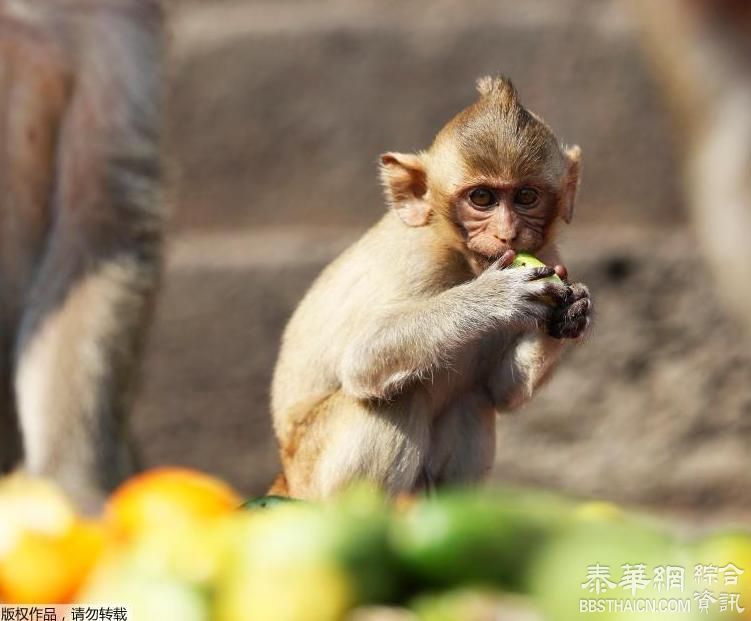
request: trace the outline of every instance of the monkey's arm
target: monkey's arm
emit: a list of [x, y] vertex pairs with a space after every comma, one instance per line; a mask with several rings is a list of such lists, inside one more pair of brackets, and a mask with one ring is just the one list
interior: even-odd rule
[[577, 339], [585, 333], [591, 322], [592, 305], [587, 288], [579, 283], [571, 285], [571, 291], [565, 303], [555, 310], [551, 320], [544, 331], [535, 331], [520, 336], [498, 362], [492, 371], [489, 381], [489, 388], [495, 407], [500, 410], [508, 411], [520, 406], [530, 398], [534, 392], [550, 375], [555, 366], [566, 343], [565, 339]]
[[494, 331], [516, 332], [547, 322], [551, 316], [551, 308], [543, 301], [550, 297], [561, 299], [565, 294], [565, 285], [540, 280], [553, 272], [551, 268], [501, 270], [492, 267], [474, 280], [449, 289], [432, 297], [395, 304], [376, 314], [348, 345], [342, 357], [339, 374], [344, 392], [358, 398], [390, 399], [406, 385], [428, 378], [436, 370], [450, 366], [455, 353], [469, 342]]

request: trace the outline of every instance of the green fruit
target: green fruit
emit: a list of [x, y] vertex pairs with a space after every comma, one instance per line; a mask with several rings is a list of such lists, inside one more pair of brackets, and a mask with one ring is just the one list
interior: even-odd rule
[[530, 601], [517, 595], [502, 594], [501, 592], [470, 588], [436, 593], [422, 594], [410, 602], [410, 608], [414, 610], [419, 621], [475, 621], [504, 618], [523, 619], [537, 619], [538, 617]]
[[[524, 253], [518, 253], [509, 267], [511, 268], [526, 267], [532, 268], [539, 267], [547, 267], [545, 263], [544, 263], [537, 258], [530, 254]], [[555, 274], [545, 279], [546, 280], [561, 282], [561, 279]]]
[[564, 524], [569, 514], [568, 505], [550, 497], [507, 492], [483, 494], [465, 491], [448, 493], [419, 503], [395, 524], [392, 537], [397, 552], [405, 566], [410, 569], [415, 581], [429, 587], [454, 587], [471, 584], [481, 584], [519, 590], [524, 585], [529, 565], [546, 544]]
[[294, 498], [270, 495], [268, 496], [255, 497], [247, 500], [239, 507], [242, 509], [250, 510], [274, 508], [279, 505], [289, 503], [300, 502]]
[[128, 617], [144, 621], [162, 621], [166, 619], [178, 619], [186, 621], [207, 621], [211, 620], [210, 601], [205, 591], [171, 577], [160, 575], [139, 574], [127, 565], [118, 565], [103, 573], [78, 596], [78, 601], [92, 604], [117, 602], [121, 606], [126, 606], [128, 610]]
[[220, 586], [217, 593], [213, 619], [217, 621], [258, 621], [263, 620], [286, 621], [339, 621], [354, 605], [354, 593], [350, 577], [334, 563], [324, 561], [313, 563], [307, 561], [297, 563], [291, 562], [283, 566], [264, 567], [260, 565], [251, 566], [240, 572], [233, 573]]
[[[351, 590], [353, 603], [381, 602], [392, 598], [399, 584], [399, 576], [388, 543], [388, 505], [380, 494], [370, 488], [355, 488], [327, 504], [319, 504], [299, 502], [285, 503], [271, 511], [250, 512], [241, 516], [247, 519], [247, 533], [238, 537], [233, 567], [229, 573], [234, 575], [232, 582], [242, 585], [260, 575], [317, 575], [320, 567], [324, 582], [338, 572], [346, 577]], [[306, 597], [305, 592], [299, 591], [298, 595]]]
[[[538, 557], [530, 570], [528, 588], [545, 619], [552, 621], [568, 621], [585, 617], [594, 621], [635, 621], [660, 619], [645, 612], [611, 609], [602, 600], [613, 599], [655, 599], [663, 597], [687, 597], [679, 593], [659, 592], [650, 582], [634, 594], [619, 584], [624, 574], [624, 564], [634, 566], [643, 564], [647, 579], [651, 579], [655, 567], [673, 565], [686, 568], [686, 589], [692, 586], [692, 569], [680, 544], [667, 535], [654, 528], [647, 522], [624, 515], [615, 522], [607, 515], [605, 520], [576, 517], [567, 530], [550, 542]], [[597, 584], [591, 573], [592, 567], [600, 566], [610, 584], [600, 581], [601, 592], [597, 592]], [[582, 601], [586, 607], [592, 601], [594, 608], [587, 612], [581, 612]], [[680, 616], [688, 620], [692, 616]]]
[[[751, 599], [751, 532], [744, 530], [727, 530], [719, 532], [713, 532], [692, 543], [691, 548], [691, 565], [713, 566], [717, 568], [719, 575], [717, 581], [711, 584], [704, 583], [697, 589], [701, 591], [708, 588], [717, 598], [722, 591], [740, 594], [740, 606], [749, 610], [748, 603]], [[738, 610], [727, 610], [722, 613], [718, 611], [717, 620], [735, 620], [739, 618]], [[736, 575], [735, 584], [726, 582], [726, 572], [735, 573], [735, 568], [743, 570], [742, 574]]]

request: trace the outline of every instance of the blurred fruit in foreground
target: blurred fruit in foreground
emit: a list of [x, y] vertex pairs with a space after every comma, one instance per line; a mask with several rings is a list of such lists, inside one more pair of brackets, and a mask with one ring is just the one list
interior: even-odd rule
[[113, 569], [117, 568], [120, 576], [125, 574], [140, 575], [158, 580], [167, 579], [183, 582], [200, 589], [209, 589], [220, 577], [229, 556], [230, 547], [236, 545], [237, 535], [234, 515], [207, 523], [182, 524], [170, 529], [156, 529], [147, 531], [124, 546], [113, 547], [87, 586], [84, 596], [91, 598], [95, 597], [98, 601], [117, 600], [117, 580], [113, 580]]
[[[715, 594], [716, 606], [702, 617], [695, 606], [677, 618], [748, 619], [751, 609], [751, 535], [740, 532], [718, 532], [690, 541], [668, 532], [666, 525], [601, 501], [577, 503], [553, 495], [519, 490], [455, 490], [433, 496], [400, 498], [394, 504], [370, 486], [357, 486], [326, 503], [296, 502], [272, 498], [255, 499], [243, 504], [229, 487], [210, 477], [187, 470], [170, 468], [145, 473], [118, 489], [109, 502], [105, 519], [98, 523], [82, 521], [54, 486], [19, 476], [0, 481], [0, 599], [17, 603], [82, 602], [96, 604], [116, 603], [127, 606], [130, 616], [141, 621], [485, 621], [493, 619], [567, 621], [581, 618], [584, 610], [593, 621], [656, 621], [665, 618], [663, 613], [596, 607], [605, 600], [654, 602], [663, 597], [694, 604], [694, 564], [706, 564], [721, 572], [707, 592]], [[656, 567], [685, 567], [685, 590], [656, 584]], [[746, 615], [719, 613], [720, 590], [738, 594]], [[730, 563], [740, 572], [736, 586], [721, 585], [723, 567]], [[624, 580], [629, 570], [638, 581], [630, 586]]]
[[693, 574], [693, 581], [699, 581], [698, 590], [709, 589], [717, 599], [718, 609], [722, 593], [738, 595], [737, 606], [731, 606], [726, 599], [726, 611], [717, 615], [717, 619], [751, 620], [751, 533], [743, 531], [715, 532], [704, 537], [693, 545], [692, 563], [688, 573]]
[[239, 537], [234, 556], [217, 593], [218, 620], [223, 621], [237, 621], [264, 619], [283, 621], [337, 621], [357, 602], [388, 601], [393, 597], [399, 576], [388, 545], [388, 508], [382, 496], [370, 488], [357, 488], [350, 491], [334, 502], [324, 505], [302, 503], [286, 504], [267, 512], [249, 514], [244, 535]]
[[45, 480], [29, 477], [19, 473], [0, 479], [0, 559], [16, 545], [18, 539], [23, 532], [30, 531], [52, 535], [60, 535], [70, 529], [76, 519], [76, 514], [70, 502], [57, 487]]
[[364, 607], [359, 607], [354, 610], [346, 617], [346, 621], [419, 621], [417, 615], [413, 612], [404, 608], [389, 607], [381, 606], [366, 606]]
[[161, 468], [146, 472], [131, 479], [115, 491], [107, 503], [105, 511], [106, 519], [117, 535], [126, 539], [152, 528], [173, 528], [182, 524], [210, 519], [225, 515], [237, 508], [241, 502], [240, 496], [228, 485], [217, 479], [199, 472], [181, 468]]
[[530, 562], [556, 532], [565, 524], [571, 511], [568, 504], [545, 495], [491, 492], [483, 494], [468, 490], [448, 493], [417, 503], [396, 521], [393, 531], [393, 540], [400, 558], [411, 571], [417, 580], [436, 587], [449, 587], [473, 584], [500, 586], [516, 590], [523, 587]]
[[289, 621], [339, 621], [355, 602], [355, 595], [352, 581], [345, 571], [332, 561], [313, 563], [304, 562], [296, 563], [292, 559], [286, 566], [263, 568], [259, 566], [242, 569], [231, 578], [220, 593], [215, 614], [216, 621], [254, 621], [258, 620]]
[[109, 566], [100, 573], [94, 586], [87, 588], [79, 601], [97, 604], [110, 604], [114, 602], [128, 609], [128, 618], [140, 621], [165, 621], [169, 620], [190, 621], [207, 621], [211, 620], [209, 601], [207, 594], [191, 585], [174, 578], [137, 573], [126, 564]]
[[[533, 564], [530, 573], [530, 583], [527, 589], [549, 621], [570, 621], [584, 617], [594, 620], [614, 620], [652, 621], [663, 618], [662, 613], [600, 609], [582, 612], [582, 602], [610, 599], [622, 602], [680, 596], [680, 594], [661, 595], [652, 585], [652, 571], [657, 566], [680, 565], [686, 567], [685, 553], [680, 545], [665, 533], [651, 528], [642, 520], [628, 517], [618, 521], [577, 519], [549, 545]], [[633, 579], [627, 579], [627, 570]], [[681, 616], [684, 621], [691, 616]]]
[[79, 585], [99, 559], [106, 535], [100, 525], [79, 519], [67, 499], [54, 485], [42, 480], [16, 474], [0, 481], [0, 600], [15, 603], [57, 603], [70, 601]]
[[612, 503], [604, 501], [589, 501], [581, 504], [575, 509], [574, 514], [577, 520], [597, 522], [616, 522], [624, 519], [624, 512], [616, 505]]
[[112, 548], [79, 594], [79, 602], [98, 603], [117, 602], [127, 606], [133, 617], [142, 621], [157, 621], [174, 618], [183, 621], [202, 621], [210, 617], [211, 596], [227, 564], [229, 551], [236, 543], [241, 531], [236, 528], [243, 515], [234, 513], [219, 519], [178, 524], [173, 529], [156, 529], [148, 530], [123, 545]]
[[24, 531], [16, 545], [0, 560], [0, 600], [15, 603], [61, 603], [71, 601], [81, 583], [89, 574], [99, 559], [105, 540], [104, 530], [99, 524], [81, 521], [73, 524], [64, 534], [53, 535], [32, 531]]
[[411, 605], [420, 621], [485, 621], [503, 619], [513, 619], [521, 621], [542, 621], [542, 617], [535, 610], [527, 599], [501, 594], [497, 592], [472, 589], [461, 590], [420, 596]]

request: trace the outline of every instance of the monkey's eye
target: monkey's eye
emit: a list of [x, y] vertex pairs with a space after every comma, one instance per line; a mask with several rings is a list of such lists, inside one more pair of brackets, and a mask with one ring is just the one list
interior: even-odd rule
[[522, 188], [515, 193], [514, 200], [515, 204], [524, 207], [531, 207], [538, 201], [539, 195], [538, 191], [533, 188]]
[[498, 202], [495, 193], [489, 189], [480, 187], [475, 189], [470, 192], [469, 197], [470, 201], [477, 207], [486, 208]]

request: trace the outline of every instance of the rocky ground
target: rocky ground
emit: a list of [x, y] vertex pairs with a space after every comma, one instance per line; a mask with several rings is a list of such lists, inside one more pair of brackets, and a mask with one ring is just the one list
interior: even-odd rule
[[639, 56], [635, 36], [616, 2], [539, 1], [527, 3], [451, 3], [234, 2], [179, 4], [173, 20], [170, 121], [170, 144], [176, 179], [168, 268], [134, 422], [145, 464], [184, 463], [224, 476], [248, 493], [261, 493], [279, 468], [268, 415], [268, 386], [282, 328], [300, 297], [320, 268], [380, 215], [381, 205], [373, 162], [383, 150], [424, 147], [439, 124], [471, 99], [471, 81], [479, 74], [501, 70], [515, 77], [524, 97], [571, 141], [584, 146], [586, 177], [576, 219], [562, 244], [571, 273], [591, 286], [598, 316], [590, 339], [572, 350], [551, 382], [521, 412], [500, 419], [496, 481], [537, 486], [703, 515], [742, 514], [751, 511], [751, 388], [749, 341], [715, 304], [712, 290], [681, 209], [667, 122]]

